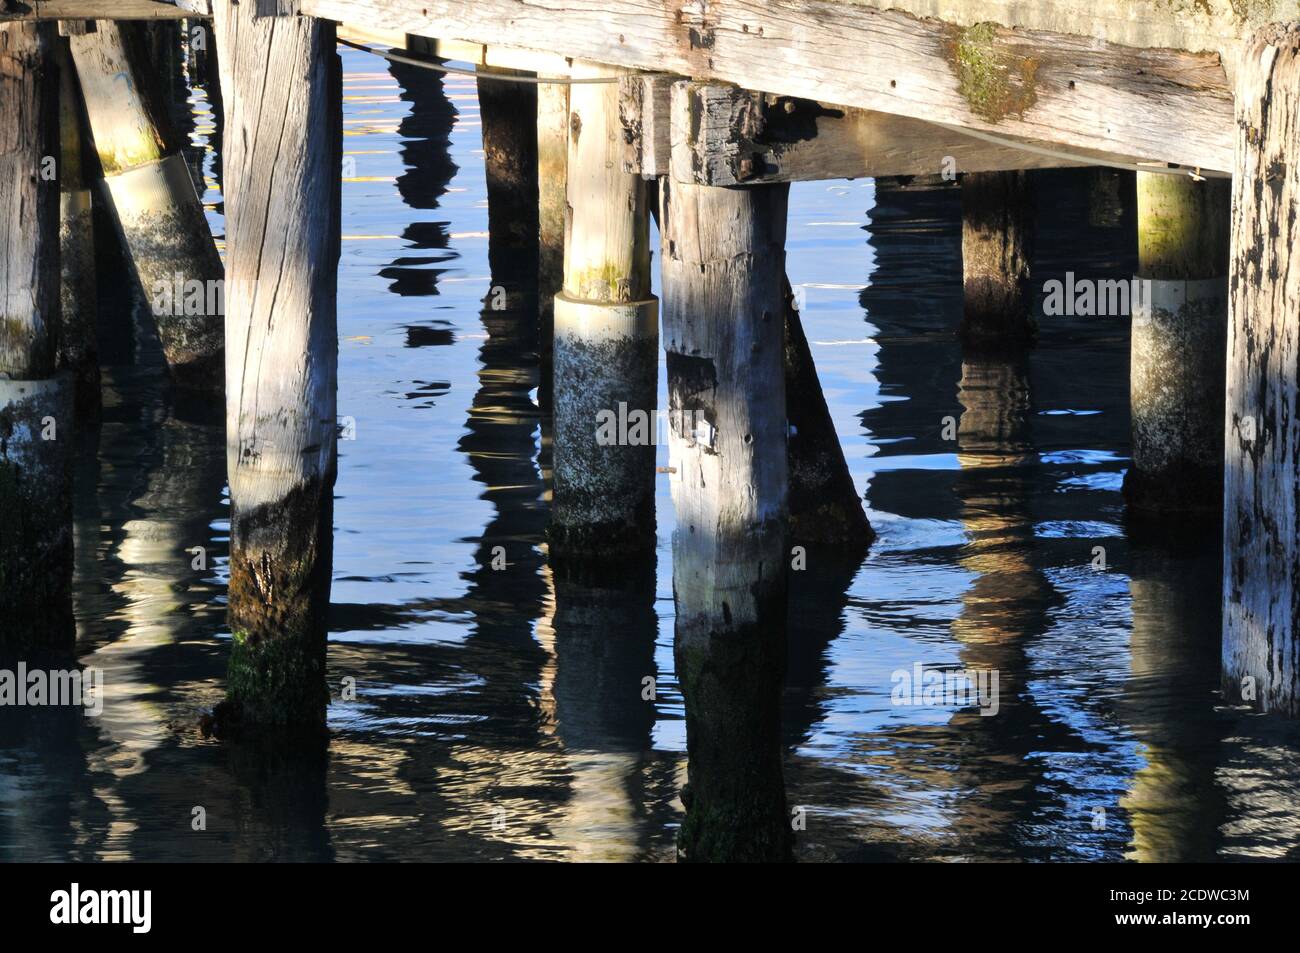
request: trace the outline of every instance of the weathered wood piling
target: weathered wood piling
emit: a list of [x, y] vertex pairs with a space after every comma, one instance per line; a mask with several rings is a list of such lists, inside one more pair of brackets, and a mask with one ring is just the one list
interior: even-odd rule
[[1133, 288], [1130, 358], [1132, 441], [1132, 464], [1125, 477], [1124, 493], [1131, 511], [1138, 513], [1206, 513], [1213, 521], [1223, 500], [1223, 413], [1228, 295], [1227, 281], [1231, 182], [1225, 178], [1196, 182], [1191, 177], [1142, 172], [1137, 177], [1139, 269]]
[[845, 555], [860, 554], [875, 536], [866, 516], [826, 402], [788, 279], [783, 276], [782, 294], [786, 305], [784, 327], [784, 372], [788, 426], [789, 506], [789, 530], [791, 542], [829, 548]]
[[1029, 251], [1032, 246], [1033, 213], [1028, 174], [1023, 171], [966, 173], [961, 179], [963, 285], [964, 302], [961, 332], [964, 339], [974, 342], [1024, 343], [1033, 337], [1034, 327], [1028, 312], [1026, 294], [1029, 275]]
[[679, 836], [679, 857], [694, 861], [789, 859], [793, 834], [785, 809], [778, 700], [785, 657], [785, 613], [789, 564], [784, 352], [785, 298], [782, 289], [788, 184], [723, 189], [663, 180], [661, 184], [665, 347], [667, 358], [672, 492], [677, 522], [673, 540], [673, 582], [676, 606], [674, 655], [687, 709], [689, 780], [682, 797], [688, 811]]
[[0, 262], [0, 649], [25, 655], [38, 650], [70, 650], [74, 637], [71, 596], [73, 556], [72, 512], [73, 380], [57, 371], [60, 295], [59, 183], [56, 172], [58, 152], [59, 84], [55, 55], [56, 31], [54, 23], [0, 23], [0, 248], [5, 250]]
[[[232, 519], [230, 696], [250, 722], [321, 726], [335, 449], [335, 276], [339, 237], [339, 81], [333, 22], [529, 48], [547, 28], [578, 79], [652, 70], [616, 85], [515, 85], [486, 64], [480, 82], [494, 279], [544, 296], [537, 327], [544, 407], [553, 388], [555, 463], [551, 556], [611, 562], [653, 549], [658, 304], [650, 293], [646, 176], [660, 178], [674, 539], [678, 666], [688, 704], [691, 776], [681, 850], [688, 859], [788, 856], [776, 699], [790, 539], [858, 543], [870, 534], [817, 384], [806, 336], [782, 280], [786, 182], [835, 175], [923, 174], [952, 160], [963, 173], [964, 338], [978, 345], [1022, 345], [1034, 335], [1026, 297], [1032, 214], [1026, 169], [1097, 161], [1174, 163], [1235, 173], [1231, 214], [1222, 180], [1138, 173], [1139, 258], [1132, 338], [1133, 461], [1124, 489], [1133, 514], [1209, 517], [1224, 505], [1224, 682], [1230, 696], [1300, 715], [1295, 565], [1300, 559], [1300, 348], [1292, 329], [1300, 272], [1289, 269], [1300, 199], [1299, 28], [1275, 24], [1243, 43], [1256, 9], [1215, 17], [1202, 37], [1165, 12], [1116, 0], [1124, 17], [999, 4], [1003, 25], [927, 16], [926, 0], [871, 0], [814, 11], [800, 0], [664, 11], [586, 0], [521, 13], [516, 0], [422, 6], [415, 0], [215, 0], [227, 130], [225, 320], [211, 302], [224, 272], [140, 49], [139, 27], [105, 20], [69, 39], [91, 135], [113, 210], [178, 384], [227, 390]], [[76, 98], [65, 74], [60, 107], [53, 29], [51, 3], [0, 10], [0, 338], [0, 619], [36, 639], [66, 638], [67, 476], [71, 374], [95, 391], [86, 189], [94, 170], [78, 168]], [[159, 5], [124, 0], [104, 15], [162, 15]]]
[[341, 66], [335, 50], [333, 23], [315, 19], [258, 17], [254, 4], [219, 0], [214, 5], [225, 104], [227, 278], [226, 341], [227, 466], [231, 500], [229, 620], [233, 641], [227, 692], [239, 722], [323, 730], [327, 697], [325, 678], [326, 624], [332, 557], [332, 494], [336, 469], [336, 288], [340, 238], [341, 168]]
[[94, 31], [68, 38], [110, 207], [134, 271], [155, 318], [165, 357], [177, 384], [196, 389], [219, 389], [223, 378], [221, 292], [222, 264], [184, 159], [172, 133], [167, 103], [158, 90], [159, 78], [149, 68], [140, 48], [145, 41], [136, 24], [99, 20]]
[[1136, 175], [1135, 171], [1105, 167], [1094, 167], [1088, 170], [1088, 224], [1093, 227], [1111, 228], [1119, 227], [1126, 218], [1134, 215], [1136, 207]]
[[566, 82], [539, 84], [537, 92], [537, 172], [539, 241], [538, 256], [538, 324], [540, 376], [538, 401], [544, 411], [551, 410], [553, 403], [553, 381], [554, 297], [563, 289], [564, 271], [564, 243], [567, 196], [566, 192], [569, 115], [569, 87]]
[[56, 41], [56, 57], [59, 69], [59, 134], [61, 306], [58, 342], [58, 366], [71, 372], [75, 382], [75, 402], [79, 412], [97, 410], [100, 402], [100, 376], [98, 360], [97, 325], [98, 294], [97, 290], [91, 177], [87, 174], [82, 130], [85, 120], [80, 94], [66, 39]]
[[[783, 173], [792, 173], [797, 146], [773, 145], [772, 158], [745, 153], [759, 125], [781, 138], [818, 122], [816, 104], [801, 103], [788, 114], [783, 107], [767, 106], [756, 94], [721, 85], [679, 81], [659, 76], [629, 76], [622, 80], [620, 106], [625, 134], [624, 168], [657, 183], [663, 176], [697, 184], [734, 185], [743, 181], [759, 184], [787, 181]], [[788, 444], [790, 532], [794, 543], [814, 546], [836, 559], [859, 557], [874, 536], [852, 478], [822, 391], [788, 277], [783, 275], [784, 317], [784, 366], [786, 409], [790, 432]], [[791, 164], [770, 177], [761, 171], [782, 160]]]
[[1300, 297], [1300, 268], [1289, 268], [1289, 257], [1300, 244], [1300, 24], [1261, 29], [1242, 59], [1237, 80], [1237, 162], [1233, 180], [1225, 437], [1223, 678], [1225, 694], [1267, 710], [1300, 717], [1300, 581], [1295, 574], [1300, 558], [1300, 342], [1296, 332], [1296, 310]]
[[[554, 300], [554, 489], [550, 544], [554, 556], [621, 558], [647, 554], [655, 546], [654, 471], [657, 394], [658, 302], [650, 293], [649, 220], [645, 181], [622, 170], [623, 137], [619, 119], [617, 83], [590, 83], [571, 86], [568, 123], [567, 188], [563, 289]], [[574, 64], [574, 77], [614, 76], [613, 71], [586, 64]]]
[[536, 295], [539, 260], [537, 133], [538, 98], [537, 87], [531, 83], [513, 82], [510, 77], [523, 76], [520, 71], [482, 67], [477, 83], [488, 202], [489, 246], [489, 264], [494, 281], [503, 281], [507, 298], [513, 296], [515, 306], [524, 297], [531, 303]]

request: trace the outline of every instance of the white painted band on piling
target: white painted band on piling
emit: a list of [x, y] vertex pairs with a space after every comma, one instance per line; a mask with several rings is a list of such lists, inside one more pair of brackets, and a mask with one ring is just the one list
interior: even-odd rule
[[[1139, 291], [1130, 308], [1134, 327], [1140, 327], [1150, 323], [1153, 313], [1164, 312], [1177, 316], [1184, 314], [1185, 307], [1189, 304], [1196, 305], [1207, 320], [1223, 321], [1227, 308], [1228, 280], [1226, 276], [1213, 278], [1180, 280], [1135, 278], [1134, 286]], [[1206, 305], [1216, 301], [1221, 303], [1217, 309], [1207, 308]]]
[[1224, 277], [1203, 279], [1139, 279], [1133, 283], [1137, 297], [1133, 302], [1130, 342], [1130, 411], [1132, 428], [1131, 467], [1128, 477], [1131, 503], [1148, 507], [1161, 498], [1180, 499], [1185, 489], [1201, 493], [1208, 504], [1216, 493], [1204, 474], [1221, 466], [1223, 455], [1223, 374], [1228, 315], [1228, 279]]
[[[324, 476], [334, 452], [335, 442], [331, 436], [325, 436], [314, 450], [298, 447], [289, 436], [278, 447], [269, 439], [260, 444], [255, 456], [243, 457], [239, 443], [227, 443], [228, 485], [232, 504], [244, 511], [283, 503], [292, 492]], [[306, 442], [300, 437], [298, 443]]]
[[[50, 378], [35, 380], [14, 380], [0, 377], [0, 409], [32, 401], [38, 413], [47, 414], [55, 419], [55, 441], [70, 439], [72, 421], [71, 416], [73, 381], [72, 375], [64, 370]], [[28, 429], [40, 423], [29, 414], [25, 419], [16, 419], [14, 432], [6, 436], [6, 458], [11, 461], [39, 473], [38, 462], [49, 455], [51, 441], [42, 440], [41, 435]]]
[[105, 177], [117, 215], [123, 221], [131, 221], [163, 209], [173, 208], [191, 200], [198, 204], [199, 199], [183, 155], [174, 154], [121, 173]]
[[592, 302], [575, 299], [560, 293], [554, 297], [554, 334], [556, 338], [573, 337], [588, 343], [599, 343], [625, 340], [658, 339], [658, 299], [654, 297], [634, 302]]
[[60, 394], [70, 384], [70, 377], [64, 372], [50, 378], [35, 380], [16, 380], [0, 377], [0, 406], [7, 406], [34, 397]]

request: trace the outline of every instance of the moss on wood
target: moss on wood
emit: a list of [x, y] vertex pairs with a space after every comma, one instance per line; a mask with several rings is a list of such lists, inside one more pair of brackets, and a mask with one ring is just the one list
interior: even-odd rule
[[979, 23], [967, 28], [955, 29], [944, 45], [944, 54], [958, 82], [959, 91], [976, 115], [994, 124], [1013, 114], [1020, 117], [1037, 102], [1038, 58], [1019, 56], [1000, 45], [997, 25], [989, 23]]

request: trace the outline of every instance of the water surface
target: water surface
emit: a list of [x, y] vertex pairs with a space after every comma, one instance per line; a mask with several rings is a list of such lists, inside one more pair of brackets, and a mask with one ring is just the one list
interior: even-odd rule
[[[229, 526], [220, 407], [186, 405], [169, 393], [147, 333], [109, 342], [102, 425], [83, 437], [78, 461], [76, 606], [82, 662], [105, 670], [106, 708], [100, 719], [48, 717], [0, 732], [0, 858], [7, 860], [672, 859], [685, 771], [684, 708], [672, 667], [671, 504], [667, 480], [659, 482], [657, 567], [644, 599], [582, 606], [553, 581], [544, 552], [549, 452], [537, 403], [538, 361], [528, 310], [488, 311], [487, 209], [474, 81], [436, 75], [345, 49], [345, 173], [339, 290], [339, 410], [356, 438], [340, 442], [329, 644], [328, 754], [247, 751], [202, 738], [196, 719], [222, 697], [230, 641], [223, 614]], [[961, 314], [959, 194], [951, 190], [909, 190], [862, 180], [797, 184], [792, 191], [787, 261], [832, 415], [879, 539], [860, 566], [815, 559], [793, 578], [783, 720], [787, 801], [806, 817], [796, 848], [800, 859], [1194, 860], [1287, 858], [1300, 845], [1298, 733], [1289, 724], [1224, 707], [1218, 695], [1218, 528], [1174, 542], [1128, 530], [1119, 489], [1127, 462], [1127, 318], [1043, 318], [1039, 346], [1026, 357], [964, 353], [953, 333]], [[1039, 174], [1035, 283], [1074, 272], [1126, 278], [1134, 269], [1133, 221], [1102, 209], [1082, 174]], [[892, 703], [893, 673], [916, 666], [998, 670], [1000, 712]], [[213, 115], [196, 89], [191, 137], [215, 233], [222, 233]], [[337, 699], [345, 677], [357, 683], [356, 701]], [[206, 809], [207, 830], [191, 830], [193, 807]], [[491, 568], [496, 546], [508, 554], [504, 571]]]

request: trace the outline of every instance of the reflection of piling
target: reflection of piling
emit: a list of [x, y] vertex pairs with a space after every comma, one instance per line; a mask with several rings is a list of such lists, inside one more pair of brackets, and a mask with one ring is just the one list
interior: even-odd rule
[[[6, 706], [0, 706], [0, 757], [5, 763], [4, 786], [0, 793], [0, 856], [6, 864], [86, 862], [98, 859], [106, 828], [100, 776], [88, 764], [85, 736], [86, 719], [83, 710], [76, 705]], [[79, 668], [69, 655], [51, 664], [68, 671]]]
[[[186, 70], [189, 90], [202, 89], [208, 105], [209, 117], [213, 127], [209, 135], [209, 141], [220, 143], [222, 137], [223, 113], [216, 44], [213, 36], [211, 19], [186, 20], [185, 34], [186, 40]], [[211, 151], [211, 169], [216, 188], [220, 189], [222, 176], [221, 163], [221, 149]], [[196, 182], [202, 180], [202, 161], [197, 170]]]
[[1132, 307], [1130, 386], [1132, 426], [1132, 465], [1126, 474], [1124, 492], [1130, 509], [1139, 512], [1217, 512], [1222, 504], [1224, 379], [1227, 324], [1227, 279], [1231, 181], [1222, 178], [1196, 182], [1189, 177], [1140, 172], [1137, 177], [1139, 289], [1149, 288]]
[[[70, 592], [73, 560], [71, 491], [72, 385], [66, 375], [39, 380], [0, 380], [0, 646], [20, 649], [39, 646], [70, 647], [74, 635]], [[47, 439], [41, 435], [57, 428], [57, 436]]]
[[[167, 770], [157, 771], [178, 739], [169, 720], [172, 665], [186, 645], [208, 644], [225, 613], [211, 599], [218, 590], [213, 574], [225, 548], [213, 542], [210, 524], [225, 481], [223, 422], [206, 401], [193, 404], [204, 413], [202, 421], [194, 421], [154, 369], [109, 368], [105, 376], [105, 404], [114, 411], [100, 426], [93, 456], [81, 449], [77, 474], [77, 617], [92, 622], [91, 640], [81, 661], [103, 675], [103, 711], [94, 721], [96, 743], [87, 755], [89, 773], [96, 778], [96, 794], [107, 817], [101, 826], [107, 833], [101, 855], [141, 857], [137, 851], [153, 852], [159, 832], [175, 827], [163, 816], [144, 819], [134, 808], [141, 796], [158, 796], [154, 783], [166, 785]], [[99, 532], [105, 523], [120, 528], [107, 539]], [[207, 777], [193, 779], [206, 787]]]
[[585, 572], [555, 574], [554, 628], [557, 663], [554, 691], [559, 734], [570, 749], [640, 751], [648, 748], [654, 720], [653, 692], [647, 692], [646, 678], [653, 680], [657, 623], [654, 611], [655, 567], [653, 560], [621, 565], [616, 573], [585, 566]]
[[[1137, 771], [1119, 803], [1127, 814], [1133, 834], [1125, 858], [1143, 863], [1207, 862], [1216, 858], [1228, 812], [1218, 774], [1221, 766], [1215, 757], [1224, 729], [1211, 701], [1217, 681], [1220, 615], [1221, 552], [1198, 545], [1174, 552], [1159, 544], [1130, 550], [1130, 592], [1132, 608], [1132, 631], [1129, 643], [1131, 669], [1128, 683], [1119, 697], [1119, 714], [1138, 740], [1144, 766]], [[1212, 531], [1202, 541], [1212, 543]]]
[[326, 821], [329, 804], [328, 787], [329, 754], [327, 738], [293, 738], [291, 743], [273, 733], [261, 736], [241, 737], [227, 747], [229, 768], [241, 803], [233, 818], [238, 829], [239, 861], [328, 862], [335, 858]]
[[1251, 701], [1264, 709], [1300, 718], [1300, 561], [1300, 439], [1295, 410], [1300, 392], [1300, 343], [1296, 331], [1296, 303], [1300, 298], [1300, 271], [1288, 261], [1300, 243], [1300, 131], [1295, 118], [1300, 109], [1300, 25], [1263, 28], [1245, 52], [1237, 79], [1237, 161], [1233, 181], [1226, 417], [1225, 552], [1223, 662], [1224, 689], [1230, 698]]
[[[227, 325], [227, 465], [232, 507], [229, 619], [234, 639], [229, 676], [229, 697], [245, 722], [323, 728], [325, 712], [325, 622], [331, 570], [337, 356], [336, 271], [339, 252], [341, 140], [341, 72], [331, 23], [310, 18], [259, 18], [253, 5], [219, 0], [214, 12], [226, 93]], [[235, 69], [236, 63], [268, 63], [267, 70]]]
[[[654, 548], [654, 444], [658, 344], [657, 301], [650, 294], [646, 185], [638, 175], [622, 172], [622, 134], [618, 111], [617, 83], [574, 85], [570, 91], [567, 191], [569, 215], [566, 225], [563, 291], [554, 299], [554, 499], [549, 541], [556, 556], [626, 556]], [[643, 441], [630, 431], [602, 441], [597, 430], [605, 414], [620, 414], [620, 403], [628, 414], [641, 414], [647, 421]], [[578, 64], [574, 76], [612, 75], [611, 71]]]
[[675, 659], [687, 709], [689, 780], [682, 797], [688, 811], [679, 835], [679, 857], [693, 861], [789, 859], [793, 834], [785, 810], [780, 727], [780, 690], [785, 648], [787, 477], [785, 398], [783, 369], [783, 288], [787, 184], [734, 189], [705, 187], [661, 181], [666, 346], [670, 408], [670, 455], [676, 524], [673, 541], [674, 590], [676, 601]]
[[962, 613], [953, 623], [953, 633], [965, 646], [963, 657], [969, 668], [1007, 669], [1013, 683], [1002, 687], [1018, 693], [1025, 663], [1024, 643], [1045, 627], [1045, 613], [1055, 597], [1050, 583], [1033, 563], [1034, 529], [1028, 503], [1030, 489], [1027, 468], [1034, 460], [1029, 422], [1031, 416], [1028, 365], [1023, 354], [989, 355], [966, 353], [958, 393], [962, 408], [957, 434], [960, 471], [955, 489], [961, 501], [961, 522], [967, 538], [960, 564], [976, 576], [962, 597]]
[[54, 23], [19, 22], [0, 25], [0, 247], [6, 250], [0, 265], [0, 647], [23, 652], [35, 648], [68, 649], [74, 638], [70, 593], [72, 569], [72, 383], [69, 375], [55, 375], [60, 301], [59, 234], [59, 190], [57, 177], [43, 175], [47, 158], [58, 154], [58, 79], [53, 47], [57, 40]]
[[223, 268], [184, 158], [173, 138], [166, 103], [139, 49], [144, 40], [134, 25], [98, 20], [95, 32], [70, 37], [70, 46], [114, 218], [147, 301], [151, 301], [166, 359], [177, 383], [194, 388], [220, 388], [222, 377], [222, 317], [209, 303]]
[[1027, 171], [965, 173], [961, 186], [963, 232], [962, 243], [964, 298], [963, 337], [972, 340], [1016, 341], [1029, 339], [1033, 333], [1024, 288], [1028, 280], [1032, 222], [1032, 204]]
[[[977, 710], [968, 707], [953, 714], [947, 729], [961, 740], [962, 757], [953, 774], [955, 783], [966, 792], [954, 822], [961, 850], [987, 856], [1023, 857], [1027, 846], [1018, 820], [1029, 804], [1047, 796], [1041, 771], [1030, 755], [1036, 745], [1050, 744], [1055, 751], [1079, 746], [1069, 729], [1055, 724], [1037, 704], [1030, 686], [1029, 644], [1049, 626], [1049, 611], [1061, 602], [1058, 594], [1034, 559], [1034, 521], [1030, 510], [1031, 470], [1035, 458], [1031, 429], [1032, 412], [1028, 362], [1023, 348], [995, 351], [965, 347], [957, 396], [962, 408], [957, 434], [960, 471], [954, 488], [961, 505], [960, 518], [966, 537], [959, 562], [974, 578], [961, 596], [961, 613], [952, 623], [952, 633], [959, 642], [962, 668], [987, 694]], [[1010, 757], [1029, 767], [1012, 778], [1006, 777], [1002, 763]]]
[[818, 548], [809, 546], [807, 550], [806, 569], [790, 573], [786, 665], [784, 684], [784, 713], [786, 717], [782, 728], [788, 749], [796, 749], [811, 739], [825, 714], [821, 704], [825, 698], [825, 686], [830, 682], [832, 662], [830, 647], [845, 629], [848, 620], [849, 590], [862, 565], [862, 554], [845, 552], [842, 548]]
[[563, 743], [565, 763], [570, 775], [570, 797], [557, 836], [569, 834], [578, 858], [616, 862], [634, 859], [649, 823], [638, 809], [637, 784], [641, 759], [652, 747], [651, 736], [655, 719], [655, 567], [653, 559], [623, 563], [616, 572], [603, 572], [587, 565], [582, 573], [562, 570], [554, 574], [554, 612], [551, 622], [554, 639], [555, 665], [552, 687], [556, 733]]
[[[427, 69], [393, 61], [388, 64], [388, 70], [401, 89], [400, 98], [409, 108], [397, 127], [402, 171], [395, 181], [403, 202], [411, 209], [436, 209], [459, 168], [451, 159], [449, 149], [451, 131], [459, 113], [449, 100], [442, 75]], [[409, 226], [405, 237], [418, 249], [447, 248], [445, 228], [437, 223], [416, 223]], [[425, 37], [407, 35], [407, 50], [435, 62], [442, 62], [434, 55], [435, 41]]]

